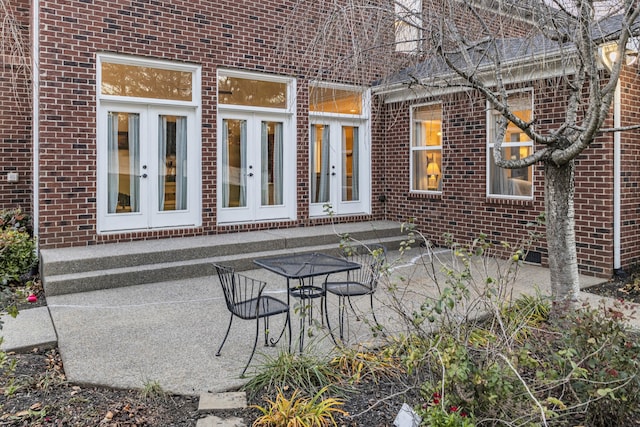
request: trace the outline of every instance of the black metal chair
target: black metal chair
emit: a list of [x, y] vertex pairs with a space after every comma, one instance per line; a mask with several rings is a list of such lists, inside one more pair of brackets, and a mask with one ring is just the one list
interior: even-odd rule
[[376, 291], [382, 270], [386, 261], [386, 248], [381, 245], [348, 247], [343, 250], [343, 256], [350, 261], [360, 264], [362, 268], [346, 272], [346, 280], [332, 280], [329, 276], [324, 285], [325, 290], [324, 309], [328, 329], [335, 344], [338, 345], [330, 324], [327, 302], [329, 294], [337, 295], [338, 299], [338, 314], [340, 341], [344, 341], [346, 302], [348, 302], [351, 309], [356, 316], [358, 316], [351, 302], [351, 297], [369, 296], [371, 311], [375, 324], [379, 329], [380, 326], [376, 317], [373, 304], [373, 295]]
[[[289, 352], [291, 345], [291, 324], [288, 304], [274, 297], [263, 295], [266, 282], [248, 277], [235, 272], [231, 267], [214, 264], [222, 287], [227, 307], [231, 314], [228, 326], [225, 335], [215, 356], [219, 356], [229, 334], [234, 316], [247, 320], [256, 320], [256, 332], [252, 351], [249, 359], [240, 376], [243, 377], [252, 359], [256, 349], [259, 332], [259, 322], [262, 317], [264, 326], [265, 346], [275, 346], [282, 337], [287, 326], [289, 334]], [[269, 340], [269, 317], [283, 313], [286, 314], [286, 320], [277, 340]]]

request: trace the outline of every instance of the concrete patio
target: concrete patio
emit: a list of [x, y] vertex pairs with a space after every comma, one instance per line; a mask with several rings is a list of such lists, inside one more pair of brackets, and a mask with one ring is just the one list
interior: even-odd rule
[[[245, 382], [239, 376], [248, 358], [255, 329], [254, 322], [234, 320], [232, 331], [220, 357], [214, 355], [224, 333], [229, 318], [217, 277], [209, 276], [53, 296], [47, 298], [48, 307], [23, 311], [16, 319], [7, 319], [2, 333], [5, 339], [4, 350], [23, 349], [40, 345], [58, 345], [69, 381], [84, 384], [92, 384], [123, 388], [138, 388], [157, 380], [164, 390], [180, 394], [197, 395], [208, 392], [220, 392], [236, 389]], [[406, 329], [392, 306], [389, 284], [396, 288], [395, 294], [409, 310], [427, 295], [436, 295], [437, 289], [425, 266], [430, 266], [430, 255], [418, 247], [401, 255], [397, 250], [389, 251], [390, 278], [381, 283], [375, 298], [377, 318], [391, 335]], [[504, 289], [506, 298], [511, 294], [549, 292], [549, 270], [538, 266], [522, 264], [516, 279]], [[325, 329], [315, 325], [312, 338], [307, 338], [304, 350], [322, 355], [332, 351], [333, 344]], [[349, 323], [349, 342], [374, 343], [368, 321], [358, 321], [351, 315]], [[243, 273], [268, 281], [268, 291], [285, 299], [285, 280], [260, 268]], [[267, 357], [274, 357], [286, 348], [286, 338], [276, 348], [260, 347], [249, 369], [248, 374]], [[490, 262], [488, 266], [478, 265], [471, 288], [483, 282], [485, 268], [493, 275], [500, 264]], [[451, 264], [451, 253], [443, 249], [434, 255], [436, 271], [440, 262]], [[602, 279], [582, 277], [583, 287], [601, 283]], [[294, 343], [297, 336], [298, 318], [294, 311], [292, 316]], [[360, 298], [356, 309], [366, 311], [368, 304], [367, 298]], [[329, 300], [329, 311], [332, 316], [337, 312], [335, 297]], [[598, 303], [599, 297], [583, 293], [582, 298]], [[278, 330], [282, 320], [276, 318], [271, 325], [271, 330]], [[440, 282], [444, 278], [438, 273]]]

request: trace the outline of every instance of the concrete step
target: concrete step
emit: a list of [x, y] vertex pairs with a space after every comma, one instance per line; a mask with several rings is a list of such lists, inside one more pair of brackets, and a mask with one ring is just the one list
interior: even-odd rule
[[214, 274], [212, 262], [228, 263], [240, 271], [254, 268], [253, 260], [257, 258], [280, 255], [293, 252], [303, 253], [316, 251], [329, 252], [338, 250], [341, 235], [347, 234], [354, 239], [368, 244], [383, 243], [390, 249], [396, 248], [405, 237], [401, 233], [400, 224], [389, 221], [369, 222], [274, 230], [235, 233], [187, 238], [179, 238], [100, 245], [77, 248], [41, 249], [41, 275], [46, 295], [50, 296], [181, 279], [207, 276]]

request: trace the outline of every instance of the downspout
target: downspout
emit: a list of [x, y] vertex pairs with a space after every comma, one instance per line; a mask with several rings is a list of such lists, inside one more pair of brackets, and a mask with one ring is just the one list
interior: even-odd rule
[[[32, 159], [32, 177], [33, 187], [32, 191], [33, 203], [33, 232], [36, 237], [39, 235], [39, 39], [40, 35], [39, 28], [39, 0], [32, 0], [32, 8], [31, 12], [32, 16], [31, 28], [32, 38], [32, 66], [31, 74], [32, 80]], [[39, 248], [39, 239], [36, 240]]]
[[[619, 274], [621, 267], [621, 132], [617, 131], [614, 134], [614, 168], [613, 209], [613, 232], [614, 254], [614, 273]], [[614, 128], [619, 129], [621, 126], [621, 86], [620, 79], [618, 79], [614, 94], [614, 108], [613, 110]]]

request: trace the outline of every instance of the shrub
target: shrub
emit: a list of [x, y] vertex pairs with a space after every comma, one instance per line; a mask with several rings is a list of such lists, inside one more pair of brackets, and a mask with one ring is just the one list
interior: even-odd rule
[[334, 415], [338, 414], [343, 415], [349, 415], [338, 407], [343, 404], [340, 400], [333, 398], [320, 399], [327, 390], [327, 386], [320, 390], [311, 398], [299, 397], [299, 390], [295, 390], [290, 399], [286, 398], [282, 390], [278, 389], [276, 397], [274, 401], [268, 400], [268, 407], [255, 406], [263, 415], [256, 419], [252, 426], [281, 427], [297, 426], [316, 427], [321, 427], [331, 425], [336, 426]]
[[297, 389], [302, 390], [309, 395], [313, 395], [322, 389], [327, 388], [331, 395], [340, 394], [345, 391], [341, 385], [343, 377], [331, 367], [329, 361], [307, 353], [299, 354], [280, 351], [276, 358], [268, 357], [260, 368], [258, 373], [250, 379], [244, 387], [251, 397], [261, 392], [269, 392], [277, 390]]
[[339, 349], [341, 354], [333, 358], [331, 365], [341, 372], [343, 376], [347, 378], [350, 383], [357, 384], [361, 382], [370, 380], [376, 383], [382, 378], [393, 378], [399, 376], [404, 372], [397, 357], [392, 357], [389, 353], [381, 352], [374, 352], [343, 347]]
[[[564, 403], [567, 407], [584, 412], [585, 420], [584, 424], [595, 427], [617, 425], [630, 425], [632, 420], [640, 410], [640, 362], [638, 358], [640, 347], [637, 335], [627, 329], [620, 311], [614, 307], [600, 310], [585, 308], [572, 313], [554, 325], [559, 337], [556, 343], [557, 350], [550, 361], [551, 368], [558, 372], [559, 378], [569, 378], [568, 384], [560, 383], [557, 388], [556, 396], [568, 396]], [[575, 395], [574, 401], [568, 398]]]
[[12, 229], [20, 231], [25, 232], [31, 235], [32, 231], [30, 225], [31, 219], [27, 214], [23, 213], [21, 209], [10, 209], [8, 210], [0, 210], [0, 230]]
[[36, 247], [35, 239], [25, 232], [12, 228], [0, 231], [0, 284], [5, 285], [11, 281], [15, 281], [19, 280], [20, 276], [28, 272], [37, 262]]

